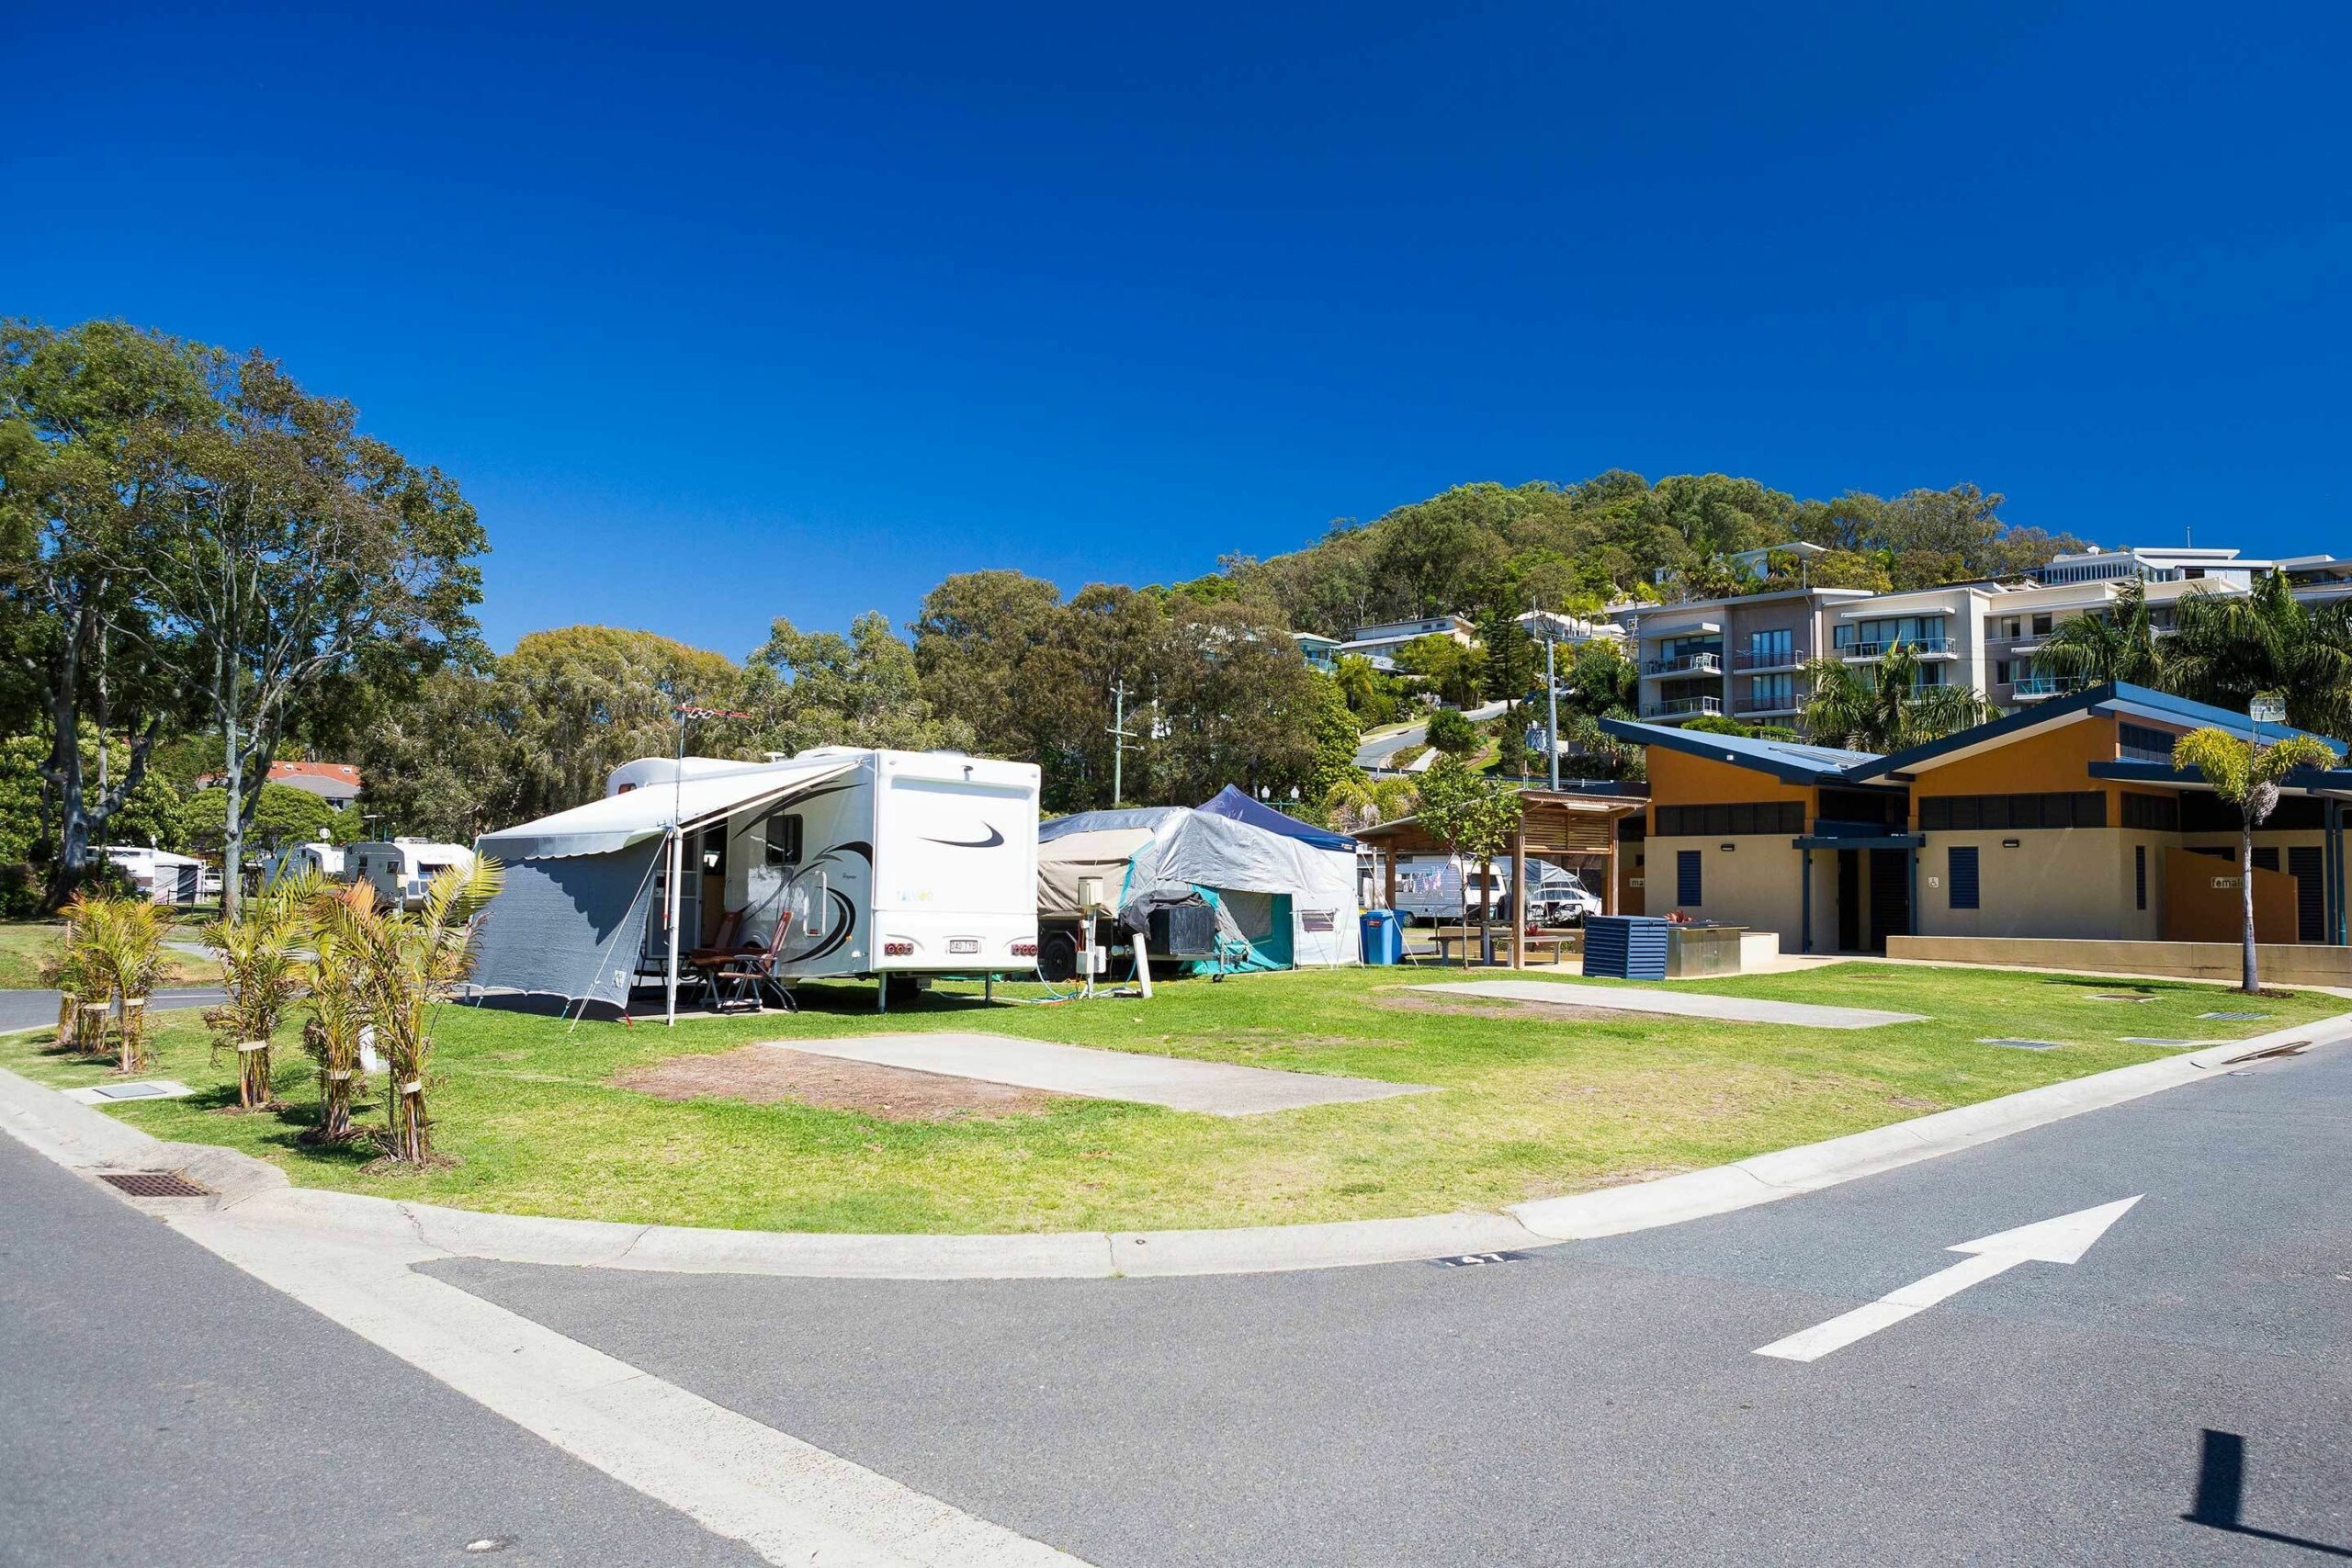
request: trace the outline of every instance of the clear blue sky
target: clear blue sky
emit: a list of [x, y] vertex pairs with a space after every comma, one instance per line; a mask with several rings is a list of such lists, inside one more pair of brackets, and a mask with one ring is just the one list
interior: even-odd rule
[[1227, 550], [1269, 555], [1460, 481], [1728, 470], [1806, 496], [1972, 480], [2008, 494], [2007, 517], [2100, 539], [2349, 551], [2344, 468], [2352, 325], [2352, 137], [2342, 92], [2352, 7], [1757, 5], [1490, 6], [1435, 18], [1426, 6], [628, 8], [354, 7], [344, 17], [209, 6], [17, 8], [0, 108], [0, 311], [63, 321], [105, 314], [281, 356], [309, 386], [352, 398], [373, 431], [458, 477], [492, 533], [484, 625], [500, 648], [532, 627], [587, 619], [646, 626], [741, 657], [775, 615], [830, 627], [871, 605], [902, 622], [943, 573], [1006, 565], [1078, 583], [1195, 576]]

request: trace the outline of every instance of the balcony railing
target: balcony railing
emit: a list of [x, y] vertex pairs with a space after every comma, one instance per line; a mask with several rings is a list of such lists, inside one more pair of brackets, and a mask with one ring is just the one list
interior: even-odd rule
[[1734, 711], [1738, 714], [1792, 713], [1803, 711], [1806, 699], [1805, 694], [1799, 692], [1782, 695], [1768, 696], [1744, 696], [1734, 699]]
[[2071, 694], [2083, 690], [2086, 683], [2085, 678], [2077, 676], [2030, 676], [2019, 678], [2011, 683], [2011, 695], [2018, 700], [2037, 700]]
[[1721, 655], [1716, 653], [1690, 653], [1672, 658], [1645, 661], [1642, 667], [1642, 673], [1650, 676], [1708, 673], [1718, 673], [1722, 671]]
[[1920, 656], [1948, 656], [1957, 652], [1953, 639], [1948, 637], [1939, 636], [1898, 639], [1885, 642], [1852, 642], [1838, 645], [1838, 652], [1845, 660], [1880, 660], [1896, 648], [1906, 648]]
[[1684, 717], [1706, 715], [1720, 716], [1724, 712], [1721, 698], [1711, 696], [1696, 696], [1665, 700], [1645, 705], [1642, 710], [1644, 717]]
[[1810, 649], [1799, 648], [1786, 649], [1744, 650], [1734, 654], [1734, 669], [1744, 671], [1798, 667], [1808, 661], [1812, 656]]

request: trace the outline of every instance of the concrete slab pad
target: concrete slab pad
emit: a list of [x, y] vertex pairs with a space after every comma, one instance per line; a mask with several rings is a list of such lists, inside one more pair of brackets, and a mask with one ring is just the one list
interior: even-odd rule
[[959, 1032], [763, 1043], [765, 1048], [792, 1051], [1101, 1099], [1134, 1101], [1228, 1117], [1250, 1115], [1336, 1103], [1358, 1102], [1432, 1091], [1430, 1086], [1283, 1071]]
[[1883, 1010], [1652, 989], [1629, 986], [1586, 986], [1559, 982], [1491, 980], [1417, 985], [1415, 990], [1566, 1007], [1581, 1007], [1710, 1019], [1726, 1021], [1770, 1023], [1828, 1029], [1853, 1030], [1924, 1021], [1926, 1016]]
[[185, 1098], [195, 1093], [191, 1087], [176, 1080], [150, 1079], [82, 1087], [63, 1091], [68, 1099], [83, 1104], [98, 1105], [130, 1102], [144, 1100]]

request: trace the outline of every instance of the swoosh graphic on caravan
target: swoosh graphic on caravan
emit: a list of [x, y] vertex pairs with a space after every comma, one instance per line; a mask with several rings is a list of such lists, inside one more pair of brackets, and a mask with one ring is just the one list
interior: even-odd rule
[[976, 840], [953, 840], [927, 837], [926, 840], [947, 847], [983, 849], [1000, 846], [1006, 841], [1001, 832], [991, 826], [988, 829], [988, 838]]

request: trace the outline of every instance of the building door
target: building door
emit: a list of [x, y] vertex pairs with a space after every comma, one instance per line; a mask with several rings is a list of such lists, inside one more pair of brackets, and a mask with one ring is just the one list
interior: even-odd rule
[[1895, 849], [1873, 849], [1869, 852], [1871, 859], [1870, 951], [1884, 953], [1888, 935], [1911, 933], [1909, 900], [1910, 851]]
[[1861, 948], [1860, 930], [1861, 900], [1860, 865], [1860, 852], [1849, 850], [1837, 851], [1838, 867], [1838, 951], [1855, 952]]

